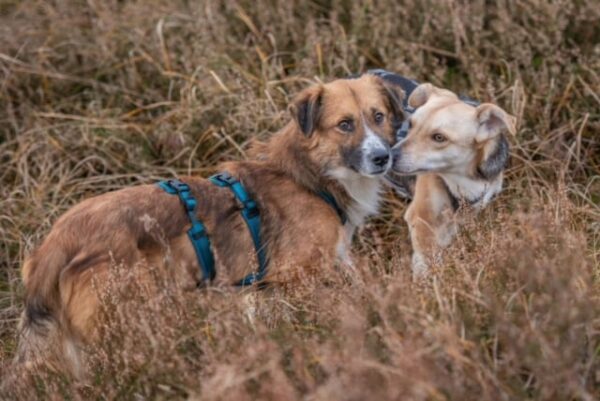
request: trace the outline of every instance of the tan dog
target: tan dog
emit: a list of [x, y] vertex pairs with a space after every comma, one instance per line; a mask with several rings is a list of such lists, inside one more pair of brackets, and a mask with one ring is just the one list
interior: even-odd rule
[[416, 276], [426, 273], [430, 262], [437, 257], [440, 249], [449, 245], [457, 229], [456, 211], [461, 204], [478, 210], [486, 206], [489, 202], [502, 188], [503, 174], [509, 155], [509, 146], [503, 130], [515, 134], [515, 119], [497, 106], [487, 103], [474, 107], [463, 102], [452, 92], [434, 87], [430, 84], [420, 84], [408, 99], [408, 105], [417, 110], [410, 117], [411, 126], [408, 136], [393, 148], [394, 162], [393, 171], [402, 174], [417, 175], [412, 201], [404, 216], [409, 226], [413, 248], [412, 269]]
[[[397, 122], [402, 119], [401, 102], [402, 93], [389, 86], [376, 77], [367, 75], [358, 79], [337, 81], [312, 87], [300, 93], [290, 108], [293, 115], [292, 121], [266, 143], [259, 146], [263, 160], [227, 163], [221, 167], [240, 180], [260, 208], [261, 235], [269, 263], [265, 282], [284, 281], [339, 260], [350, 263], [348, 248], [353, 231], [369, 214], [377, 213], [383, 176], [391, 165], [391, 147]], [[81, 202], [58, 219], [44, 241], [26, 261], [22, 270], [26, 293], [18, 360], [34, 363], [41, 360], [59, 367], [67, 365], [75, 375], [80, 369], [80, 346], [95, 341], [97, 334], [95, 326], [99, 303], [97, 292], [106, 282], [111, 265], [120, 264], [148, 270], [150, 266], [165, 265], [185, 288], [195, 289], [201, 276], [196, 254], [186, 233], [190, 224], [178, 197], [168, 194], [155, 185], [142, 185], [104, 194]], [[184, 177], [198, 203], [195, 213], [207, 228], [216, 262], [216, 283], [231, 284], [255, 270], [257, 265], [253, 242], [240, 214], [240, 206], [229, 189], [217, 187], [203, 178]], [[322, 190], [331, 194], [348, 220], [343, 225], [338, 212], [318, 194]]]

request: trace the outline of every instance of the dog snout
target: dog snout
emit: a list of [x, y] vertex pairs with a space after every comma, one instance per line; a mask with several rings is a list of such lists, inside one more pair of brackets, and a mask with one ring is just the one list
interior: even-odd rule
[[375, 132], [365, 124], [365, 135], [360, 150], [361, 158], [362, 159], [360, 172], [367, 175], [377, 175], [385, 173], [390, 168], [391, 152], [390, 144], [386, 142], [381, 135]]
[[368, 174], [374, 175], [383, 174], [390, 168], [391, 164], [391, 148], [388, 146], [378, 146], [365, 153], [363, 158], [364, 162], [365, 169]]
[[407, 161], [407, 157], [406, 153], [402, 150], [402, 142], [401, 142], [392, 147], [391, 151], [392, 161], [392, 170], [397, 173], [401, 173], [405, 172], [406, 168]]
[[372, 152], [370, 156], [371, 158], [371, 163], [376, 166], [381, 168], [385, 167], [388, 163], [390, 159], [389, 149], [377, 149]]

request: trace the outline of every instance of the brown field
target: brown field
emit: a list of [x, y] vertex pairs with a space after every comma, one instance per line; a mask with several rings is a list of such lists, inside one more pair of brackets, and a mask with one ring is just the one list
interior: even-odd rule
[[[151, 399], [233, 400], [594, 400], [600, 397], [600, 6], [597, 0], [561, 1], [347, 0], [134, 1], [0, 0], [0, 367], [4, 382], [0, 399], [140, 400]], [[496, 102], [518, 118], [518, 134], [512, 142], [512, 160], [503, 194], [484, 212], [467, 223], [428, 282], [415, 284], [410, 277], [410, 244], [402, 215], [407, 204], [390, 193], [382, 214], [371, 220], [354, 241], [360, 268], [355, 276], [324, 265], [322, 275], [286, 288], [274, 288], [247, 296], [226, 288], [182, 294], [163, 272], [156, 272], [158, 293], [138, 285], [126, 268], [114, 267], [114, 291], [102, 295], [105, 321], [101, 346], [89, 350], [90, 379], [85, 385], [42, 369], [27, 377], [10, 363], [16, 349], [17, 321], [22, 308], [23, 290], [19, 275], [20, 264], [61, 213], [80, 200], [99, 193], [180, 174], [210, 175], [219, 161], [243, 159], [250, 140], [268, 137], [287, 121], [286, 103], [298, 90], [317, 80], [325, 81], [378, 66], [487, 101]]]

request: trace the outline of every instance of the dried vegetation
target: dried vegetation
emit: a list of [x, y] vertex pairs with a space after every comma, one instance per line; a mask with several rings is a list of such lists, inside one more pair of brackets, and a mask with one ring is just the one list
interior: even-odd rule
[[[416, 1], [276, 1], [81, 1], [5, 0], [0, 3], [0, 357], [6, 399], [136, 399], [475, 400], [592, 400], [600, 397], [600, 74], [600, 8], [597, 1]], [[243, 159], [250, 140], [267, 137], [287, 121], [286, 105], [292, 95], [311, 82], [345, 76], [374, 67], [382, 67], [499, 104], [518, 117], [519, 125], [505, 191], [488, 210], [468, 223], [429, 282], [414, 284], [409, 275], [410, 245], [402, 218], [404, 203], [390, 194], [383, 213], [367, 225], [354, 243], [361, 267], [354, 274], [325, 267], [320, 275], [290, 287], [240, 294], [226, 288], [182, 294], [163, 271], [156, 274], [159, 294], [137, 284], [134, 271], [115, 269], [115, 290], [104, 295], [104, 335], [101, 347], [89, 350], [90, 383], [81, 385], [44, 370], [28, 378], [11, 365], [23, 292], [18, 271], [24, 257], [47, 232], [55, 219], [73, 204], [90, 195], [178, 174], [209, 175], [219, 161]]]

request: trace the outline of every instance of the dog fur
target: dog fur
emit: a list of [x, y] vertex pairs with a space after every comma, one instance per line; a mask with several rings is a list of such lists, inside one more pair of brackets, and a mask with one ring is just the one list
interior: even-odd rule
[[463, 102], [452, 92], [426, 84], [420, 84], [408, 99], [409, 105], [416, 110], [410, 117], [411, 128], [406, 138], [393, 148], [394, 160], [393, 172], [409, 176], [416, 175], [416, 181], [411, 191], [414, 197], [405, 214], [410, 231], [413, 249], [412, 268], [415, 276], [425, 275], [432, 261], [439, 258], [439, 251], [450, 244], [458, 228], [456, 209], [462, 204], [476, 210], [483, 209], [502, 188], [503, 174], [509, 155], [509, 146], [504, 131], [515, 134], [515, 119], [496, 105], [487, 103], [474, 107]]
[[[284, 282], [338, 261], [350, 263], [348, 246], [355, 228], [363, 223], [364, 217], [377, 212], [383, 176], [392, 163], [391, 152], [396, 126], [402, 118], [402, 93], [377, 77], [366, 75], [357, 79], [335, 81], [310, 87], [299, 94], [290, 107], [293, 119], [279, 132], [254, 149], [260, 160], [225, 163], [218, 171], [227, 171], [240, 180], [259, 205], [262, 225], [261, 236], [266, 247], [269, 264], [265, 282]], [[76, 375], [81, 375], [80, 347], [97, 340], [96, 319], [99, 306], [98, 291], [102, 289], [112, 265], [137, 266], [167, 266], [180, 284], [187, 289], [196, 289], [201, 275], [195, 252], [186, 234], [190, 224], [178, 197], [168, 194], [155, 185], [142, 185], [104, 194], [81, 202], [58, 219], [43, 242], [23, 264], [22, 275], [26, 290], [25, 310], [21, 320], [21, 335], [17, 360], [31, 364], [40, 362], [62, 369], [66, 368]], [[217, 187], [202, 177], [182, 177], [198, 201], [197, 216], [205, 224], [212, 243], [217, 273], [215, 285], [234, 283], [258, 267], [253, 243], [240, 213], [240, 206], [229, 189]], [[349, 217], [344, 227], [335, 210], [316, 194], [322, 190], [329, 191]]]

